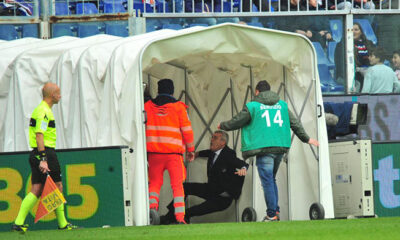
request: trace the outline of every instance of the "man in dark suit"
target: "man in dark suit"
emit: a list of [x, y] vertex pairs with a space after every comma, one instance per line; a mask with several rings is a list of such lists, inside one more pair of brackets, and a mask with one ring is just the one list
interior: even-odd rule
[[[218, 211], [221, 211], [229, 207], [234, 199], [238, 199], [241, 193], [245, 175], [247, 172], [248, 164], [236, 157], [236, 152], [227, 146], [228, 138], [229, 137], [227, 133], [221, 130], [216, 130], [212, 137], [209, 150], [204, 150], [196, 153], [195, 157], [208, 157], [207, 168], [208, 183], [184, 183], [184, 187], [185, 197], [189, 195], [194, 195], [206, 199], [203, 203], [186, 209], [185, 214], [185, 218], [189, 223], [190, 217], [199, 216]], [[174, 222], [173, 207], [172, 201], [168, 206], [169, 211], [166, 215], [161, 217], [161, 224], [169, 224]]]

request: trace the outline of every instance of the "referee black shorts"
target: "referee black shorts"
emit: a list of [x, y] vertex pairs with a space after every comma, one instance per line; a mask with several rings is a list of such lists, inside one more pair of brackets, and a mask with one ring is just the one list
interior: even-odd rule
[[[42, 173], [39, 168], [40, 160], [39, 154], [36, 148], [30, 153], [29, 161], [31, 168], [32, 173], [31, 182], [33, 184], [41, 183], [44, 184], [46, 180], [47, 174]], [[59, 163], [56, 154], [55, 149], [46, 147], [45, 150], [47, 157], [48, 168], [51, 169], [49, 173], [52, 178], [54, 182], [61, 182], [61, 172]]]

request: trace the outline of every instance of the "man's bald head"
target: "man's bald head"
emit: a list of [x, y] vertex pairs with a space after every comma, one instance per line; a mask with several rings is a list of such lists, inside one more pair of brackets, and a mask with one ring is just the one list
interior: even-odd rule
[[55, 83], [47, 82], [43, 87], [42, 92], [43, 96], [43, 100], [44, 100], [50, 104], [54, 104], [58, 103], [61, 97], [60, 93], [60, 89]]
[[58, 89], [60, 88], [54, 83], [51, 83], [49, 82], [44, 85], [42, 90], [43, 98], [50, 97], [51, 97], [52, 94]]

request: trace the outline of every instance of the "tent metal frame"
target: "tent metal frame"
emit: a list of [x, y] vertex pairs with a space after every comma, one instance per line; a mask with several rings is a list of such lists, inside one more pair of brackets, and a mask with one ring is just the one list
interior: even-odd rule
[[[212, 125], [217, 115], [230, 93], [231, 104], [231, 113], [232, 117], [239, 113], [233, 88], [232, 76], [229, 76], [229, 82], [230, 86], [226, 89], [222, 97], [219, 101], [217, 107], [212, 114], [211, 118], [207, 121], [190, 95], [189, 89], [188, 72], [187, 67], [178, 65], [174, 63], [166, 63], [166, 64], [180, 69], [184, 71], [184, 90], [181, 91], [178, 98], [180, 101], [184, 96], [184, 102], [192, 107], [205, 127], [200, 136], [195, 144], [195, 150], [203, 140], [207, 132], [212, 135], [211, 125]], [[312, 89], [315, 85], [315, 81], [310, 81], [307, 90], [306, 96], [303, 101], [299, 112], [297, 111], [294, 100], [286, 88], [287, 84], [287, 69], [284, 65], [282, 68], [283, 81], [278, 88], [277, 94], [280, 95], [283, 90], [284, 100], [292, 106], [293, 113], [300, 122], [303, 115], [306, 104]], [[249, 69], [249, 84], [246, 89], [245, 97], [243, 101], [242, 108], [243, 109], [248, 101], [248, 99], [253, 100], [254, 98], [254, 83], [253, 70], [251, 65], [247, 65], [241, 64], [242, 67]], [[283, 160], [287, 165], [286, 169], [287, 173], [287, 194], [289, 203], [288, 214], [288, 218], [289, 220], [291, 215], [290, 210], [290, 198], [291, 200], [289, 177], [290, 173], [288, 165], [288, 154], [284, 154]], [[232, 133], [233, 150], [237, 151], [238, 141], [239, 143], [240, 130], [234, 130]], [[253, 194], [252, 201], [253, 206], [255, 206], [254, 185], [256, 173], [255, 175], [254, 157], [250, 159], [250, 164], [253, 168], [252, 179], [252, 184], [253, 188], [252, 193]], [[236, 221], [240, 221], [239, 214], [238, 199], [235, 201]], [[319, 161], [319, 157], [310, 144], [310, 148], [316, 160]], [[293, 143], [295, 134], [293, 132], [291, 138], [291, 143]], [[225, 72], [230, 75], [226, 69], [218, 68], [221, 71]], [[148, 74], [148, 83], [150, 88], [150, 74]], [[187, 172], [187, 177], [190, 178], [190, 171]], [[319, 184], [319, 175], [318, 177], [318, 186]]]

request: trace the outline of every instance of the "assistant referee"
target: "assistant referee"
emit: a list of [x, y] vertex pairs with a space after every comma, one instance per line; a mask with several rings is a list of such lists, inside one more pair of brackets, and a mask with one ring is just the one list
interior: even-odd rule
[[[32, 187], [31, 192], [28, 193], [22, 202], [18, 215], [12, 227], [12, 230], [22, 232], [26, 232], [28, 228], [28, 225], [24, 224], [26, 217], [29, 212], [35, 205], [41, 196], [48, 172], [62, 193], [63, 190], [60, 167], [55, 151], [56, 141], [56, 126], [54, 116], [51, 109], [53, 105], [58, 103], [61, 98], [60, 89], [55, 83], [46, 83], [42, 90], [43, 100], [34, 110], [31, 116], [29, 127], [29, 143], [31, 148], [33, 149], [30, 154], [29, 161], [31, 167], [32, 175], [31, 179]], [[64, 212], [64, 203], [55, 210], [55, 212], [57, 217], [59, 229], [71, 230], [77, 228], [77, 227], [67, 222]]]

